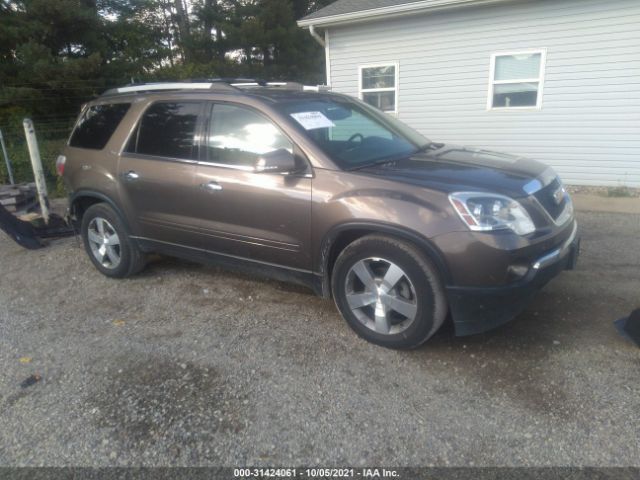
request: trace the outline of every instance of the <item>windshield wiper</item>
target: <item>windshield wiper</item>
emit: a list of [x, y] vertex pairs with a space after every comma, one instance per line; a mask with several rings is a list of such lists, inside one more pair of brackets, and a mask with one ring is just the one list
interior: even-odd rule
[[424, 144], [420, 146], [414, 151], [410, 153], [401, 155], [388, 157], [346, 169], [350, 171], [358, 170], [374, 166], [392, 164], [396, 163], [400, 160], [408, 158], [415, 154], [424, 152], [430, 149], [438, 150], [445, 145], [442, 143], [430, 142]]
[[427, 143], [426, 143], [421, 146], [419, 146], [415, 153], [419, 153], [427, 151], [429, 149], [430, 149], [433, 144], [433, 142], [429, 142]]
[[347, 171], [353, 171], [371, 167], [376, 166], [390, 164], [394, 164], [403, 158], [407, 158], [407, 155], [404, 155], [400, 157], [392, 157], [371, 162], [360, 165], [353, 167], [347, 169]]
[[430, 149], [434, 150], [438, 150], [442, 148], [445, 144], [443, 143], [437, 143], [431, 141], [419, 147], [418, 148], [415, 153], [421, 153], [425, 152]]

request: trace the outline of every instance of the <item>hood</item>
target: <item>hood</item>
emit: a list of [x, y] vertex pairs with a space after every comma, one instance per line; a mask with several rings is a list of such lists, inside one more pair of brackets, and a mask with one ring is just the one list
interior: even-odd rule
[[438, 149], [425, 151], [400, 160], [361, 169], [363, 173], [383, 176], [387, 179], [447, 192], [462, 191], [485, 191], [507, 195], [514, 198], [523, 197], [551, 182], [556, 176], [552, 169], [544, 164], [526, 158], [489, 151], [449, 145], [438, 145]]

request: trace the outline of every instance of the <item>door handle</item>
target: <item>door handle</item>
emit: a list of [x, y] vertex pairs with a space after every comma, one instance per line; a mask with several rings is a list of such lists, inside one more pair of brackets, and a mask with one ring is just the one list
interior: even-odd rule
[[129, 181], [133, 181], [139, 179], [140, 177], [140, 175], [134, 171], [129, 171], [124, 174], [124, 178]]
[[201, 184], [201, 187], [211, 192], [222, 191], [223, 189], [222, 185], [214, 181], [210, 181], [212, 182]]

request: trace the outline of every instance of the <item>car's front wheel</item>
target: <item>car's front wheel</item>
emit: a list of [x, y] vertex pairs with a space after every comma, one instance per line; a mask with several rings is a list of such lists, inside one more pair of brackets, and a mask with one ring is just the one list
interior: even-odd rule
[[132, 275], [140, 271], [145, 266], [145, 259], [144, 255], [130, 238], [124, 223], [117, 213], [108, 204], [100, 203], [92, 206], [83, 214], [81, 232], [85, 249], [91, 261], [100, 272], [109, 277], [120, 278]]
[[447, 308], [444, 292], [438, 273], [432, 262], [412, 244], [392, 237], [377, 235], [368, 235], [357, 240], [343, 250], [336, 261], [332, 276], [332, 287], [334, 299], [338, 308], [351, 327], [363, 338], [379, 345], [391, 348], [413, 348], [419, 346], [435, 333], [445, 320]]

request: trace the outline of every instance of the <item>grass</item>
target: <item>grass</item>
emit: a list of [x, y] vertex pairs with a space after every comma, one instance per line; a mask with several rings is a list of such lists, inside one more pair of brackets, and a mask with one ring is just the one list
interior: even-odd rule
[[626, 198], [634, 197], [634, 193], [630, 188], [621, 186], [622, 187], [611, 187], [607, 189], [606, 194], [607, 197]]

